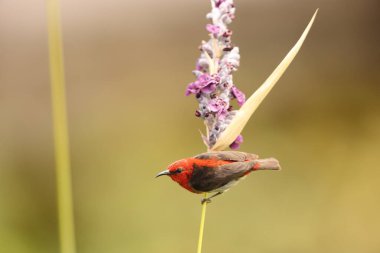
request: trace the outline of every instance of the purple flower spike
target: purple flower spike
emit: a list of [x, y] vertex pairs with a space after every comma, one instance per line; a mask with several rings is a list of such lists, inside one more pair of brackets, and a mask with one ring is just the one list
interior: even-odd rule
[[235, 86], [232, 86], [231, 90], [231, 94], [236, 98], [239, 105], [242, 106], [245, 102], [245, 94], [241, 91]]
[[207, 31], [208, 31], [215, 37], [217, 37], [219, 34], [221, 29], [220, 28], [218, 25], [207, 24], [206, 27]]
[[230, 148], [236, 150], [234, 149], [238, 149], [239, 148], [241, 143], [243, 142], [243, 138], [242, 135], [239, 135], [231, 145], [230, 143]]
[[[196, 62], [196, 68], [193, 72], [197, 79], [188, 85], [186, 91], [186, 95], [194, 94], [199, 104], [195, 115], [205, 122], [207, 130], [207, 136], [203, 136], [204, 142], [210, 150], [225, 129], [226, 129], [236, 115], [237, 111], [230, 106], [230, 100], [236, 98], [240, 107], [245, 101], [245, 97], [244, 93], [237, 89], [234, 85], [232, 73], [236, 71], [240, 64], [240, 59], [239, 48], [233, 45], [231, 41], [232, 32], [228, 27], [234, 17], [235, 9], [234, 0], [211, 0], [212, 4], [212, 8], [206, 17], [211, 21], [206, 26], [210, 38], [206, 41], [201, 41], [200, 52], [200, 56]], [[231, 146], [236, 149], [242, 141], [242, 137], [239, 137]]]

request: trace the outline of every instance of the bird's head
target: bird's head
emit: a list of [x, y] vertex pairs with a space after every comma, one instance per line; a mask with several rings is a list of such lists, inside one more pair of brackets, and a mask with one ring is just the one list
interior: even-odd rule
[[191, 191], [193, 191], [189, 185], [189, 181], [191, 177], [193, 171], [193, 167], [191, 161], [188, 159], [184, 159], [175, 162], [168, 166], [168, 169], [161, 172], [156, 175], [156, 178], [165, 175], [169, 176], [174, 181], [178, 183], [183, 187]]

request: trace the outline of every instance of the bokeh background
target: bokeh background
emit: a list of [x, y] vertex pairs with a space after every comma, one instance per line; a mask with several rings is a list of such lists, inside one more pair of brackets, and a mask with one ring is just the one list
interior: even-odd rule
[[[233, 41], [241, 50], [241, 67], [233, 78], [239, 87], [249, 95], [263, 82], [297, 40], [316, 9], [320, 8], [319, 15], [300, 53], [244, 130], [245, 141], [241, 150], [257, 153], [263, 157], [274, 156], [280, 160], [283, 168], [281, 172], [256, 173], [232, 190], [214, 201], [208, 208], [203, 252], [345, 252], [380, 253], [380, 96], [379, 1], [311, 0], [236, 0], [237, 17], [231, 26], [234, 32]], [[194, 97], [184, 97], [185, 86], [195, 78], [191, 73], [199, 53], [197, 48], [201, 40], [207, 39], [205, 16], [210, 7], [207, 0], [180, 1], [82, 0], [62, 0], [62, 13], [75, 212], [78, 253], [161, 252], [195, 252], [200, 215], [200, 196], [190, 194], [166, 178], [154, 179], [154, 175], [175, 160], [205, 151], [198, 130], [203, 130], [202, 122], [193, 116], [197, 105]], [[56, 199], [45, 5], [45, 1], [0, 0], [0, 253], [50, 253], [59, 251], [57, 228]]]

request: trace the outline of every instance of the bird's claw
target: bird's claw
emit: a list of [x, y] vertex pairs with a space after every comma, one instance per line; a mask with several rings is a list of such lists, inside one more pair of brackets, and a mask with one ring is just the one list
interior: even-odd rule
[[211, 199], [209, 198], [202, 198], [201, 201], [202, 206], [204, 203], [208, 203], [206, 204], [211, 203]]

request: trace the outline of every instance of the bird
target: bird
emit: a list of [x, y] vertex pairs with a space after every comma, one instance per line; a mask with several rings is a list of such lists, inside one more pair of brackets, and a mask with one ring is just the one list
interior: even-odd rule
[[211, 197], [201, 199], [201, 203], [210, 203], [211, 199], [229, 190], [230, 188], [238, 183], [253, 171], [260, 170], [280, 170], [281, 168], [277, 159], [273, 158], [259, 159], [258, 155], [254, 154], [236, 151], [214, 151], [196, 155], [196, 156], [179, 160], [169, 165], [167, 169], [157, 174], [156, 178], [166, 175], [190, 192], [199, 194], [204, 193], [214, 193]]

